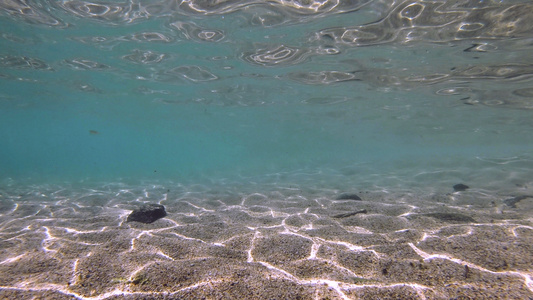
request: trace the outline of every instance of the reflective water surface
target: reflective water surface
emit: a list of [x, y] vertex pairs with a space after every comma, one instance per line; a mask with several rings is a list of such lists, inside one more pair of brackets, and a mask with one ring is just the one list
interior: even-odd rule
[[[533, 297], [531, 254], [533, 193], [533, 4], [528, 1], [382, 1], [376, 0], [324, 1], [223, 1], [90, 1], [9, 0], [0, 2], [0, 245], [1, 298], [92, 299], [272, 298], [333, 299], [485, 299], [494, 298], [527, 299]], [[125, 222], [129, 213], [144, 203], [164, 204], [168, 216], [150, 224]], [[453, 189], [456, 184], [468, 185], [466, 190]]]

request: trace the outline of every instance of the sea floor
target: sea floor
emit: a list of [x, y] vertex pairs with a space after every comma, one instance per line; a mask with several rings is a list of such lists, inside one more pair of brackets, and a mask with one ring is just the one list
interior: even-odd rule
[[[39, 193], [20, 190], [2, 191], [0, 209], [0, 298], [5, 299], [533, 299], [533, 198], [492, 195], [477, 191], [435, 193], [376, 191], [303, 190], [293, 187], [244, 193], [210, 191], [202, 187], [192, 188], [159, 185], [141, 188], [113, 185], [97, 189], [39, 188]], [[158, 203], [166, 206], [167, 216], [152, 223], [126, 222], [127, 215], [144, 203]], [[340, 199], [343, 193], [357, 194], [362, 200]]]

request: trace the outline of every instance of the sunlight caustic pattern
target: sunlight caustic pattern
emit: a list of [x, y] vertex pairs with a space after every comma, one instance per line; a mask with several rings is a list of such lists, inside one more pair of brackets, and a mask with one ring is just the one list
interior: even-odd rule
[[[302, 194], [296, 190], [277, 190], [268, 194], [250, 193], [235, 197], [226, 193], [203, 198], [193, 188], [174, 191], [156, 185], [144, 190], [126, 187], [89, 190], [84, 194], [70, 195], [65, 189], [51, 190], [42, 193], [38, 202], [26, 196], [4, 195], [0, 225], [3, 248], [0, 269], [3, 275], [0, 292], [3, 297], [47, 295], [52, 299], [113, 299], [124, 296], [133, 299], [162, 296], [231, 298], [238, 295], [292, 298], [370, 299], [378, 295], [399, 296], [415, 299], [448, 299], [465, 295], [483, 297], [502, 295], [518, 298], [531, 297], [533, 293], [530, 257], [533, 234], [532, 222], [523, 216], [528, 214], [504, 205], [504, 213], [493, 210], [500, 204], [482, 205], [472, 202], [468, 192], [429, 196], [397, 195], [377, 192], [361, 193], [363, 200], [336, 200], [340, 194]], [[168, 208], [168, 216], [151, 224], [125, 222], [127, 214], [143, 202], [161, 203]], [[366, 211], [345, 217], [340, 212], [362, 210]], [[531, 206], [528, 199], [518, 204], [523, 208]], [[473, 205], [478, 206], [475, 211], [466, 209]]]

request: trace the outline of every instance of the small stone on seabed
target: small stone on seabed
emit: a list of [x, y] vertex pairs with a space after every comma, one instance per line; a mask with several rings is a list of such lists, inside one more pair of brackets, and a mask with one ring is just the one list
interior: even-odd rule
[[453, 186], [454, 191], [464, 191], [470, 187], [464, 184], [460, 183], [461, 184], [457, 184]]
[[164, 206], [159, 204], [146, 204], [135, 210], [128, 216], [127, 221], [128, 222], [134, 221], [144, 223], [151, 223], [157, 220], [166, 216], [166, 212]]
[[358, 195], [354, 194], [341, 194], [335, 199], [338, 200], [358, 200], [358, 201], [362, 200]]

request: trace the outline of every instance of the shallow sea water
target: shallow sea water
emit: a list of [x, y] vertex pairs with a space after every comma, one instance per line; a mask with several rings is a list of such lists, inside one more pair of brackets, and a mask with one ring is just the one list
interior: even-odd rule
[[[533, 83], [533, 5], [528, 1], [238, 1], [11, 1], [0, 1], [0, 274], [0, 299], [533, 299]], [[125, 222], [129, 214], [146, 202], [165, 205], [167, 216], [152, 223]], [[470, 188], [457, 192], [452, 186], [463, 183]]]

